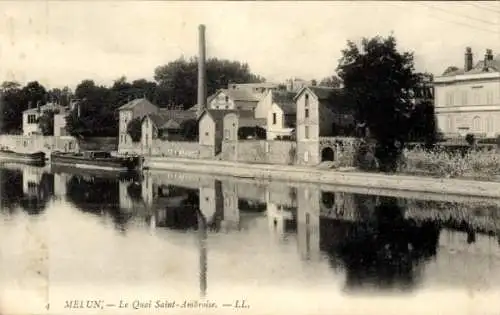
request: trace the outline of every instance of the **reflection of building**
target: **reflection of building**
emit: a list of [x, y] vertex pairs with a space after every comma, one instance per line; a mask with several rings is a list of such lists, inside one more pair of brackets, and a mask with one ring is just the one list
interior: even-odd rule
[[23, 169], [23, 191], [25, 195], [30, 196], [34, 196], [32, 197], [38, 196], [40, 187], [40, 185], [43, 173], [42, 169], [37, 168], [33, 167], [27, 167]]
[[133, 201], [131, 197], [128, 192], [128, 188], [131, 182], [127, 181], [120, 181], [118, 182], [119, 188], [119, 203], [120, 209], [127, 210], [132, 210], [134, 206]]
[[222, 186], [220, 181], [216, 180], [209, 183], [201, 183], [199, 190], [199, 206], [200, 210], [204, 217], [207, 223], [211, 223], [215, 218], [216, 213], [222, 212], [223, 204]]
[[224, 181], [222, 182], [223, 200], [224, 198], [223, 209], [224, 211], [222, 220], [221, 225], [227, 229], [239, 229], [240, 216], [239, 212], [238, 203], [238, 196], [235, 183]]
[[54, 197], [57, 199], [63, 199], [66, 197], [67, 191], [67, 184], [70, 177], [71, 176], [66, 173], [54, 173]]
[[320, 189], [311, 187], [297, 188], [297, 237], [299, 250], [302, 258], [307, 259], [318, 259], [320, 255], [320, 236], [319, 232], [320, 214]]

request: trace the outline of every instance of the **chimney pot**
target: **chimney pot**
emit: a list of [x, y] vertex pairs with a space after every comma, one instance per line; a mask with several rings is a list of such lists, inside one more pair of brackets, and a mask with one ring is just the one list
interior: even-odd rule
[[473, 56], [471, 47], [466, 47], [465, 58], [464, 70], [466, 71], [466, 72], [471, 70], [473, 67]]

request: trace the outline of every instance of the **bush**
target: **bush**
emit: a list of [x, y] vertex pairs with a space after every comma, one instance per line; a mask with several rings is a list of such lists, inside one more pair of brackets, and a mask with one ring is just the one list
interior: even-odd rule
[[405, 165], [402, 171], [408, 173], [433, 175], [441, 177], [460, 177], [464, 176], [489, 177], [500, 173], [500, 155], [493, 150], [470, 150], [463, 154], [460, 152], [448, 152], [440, 150], [424, 150], [417, 148], [412, 150], [405, 150]]
[[475, 143], [475, 138], [473, 134], [467, 134], [465, 138], [466, 142], [471, 146], [473, 146]]
[[127, 132], [130, 136], [133, 142], [138, 142], [141, 140], [142, 128], [142, 119], [139, 117], [137, 117], [133, 119], [127, 124]]

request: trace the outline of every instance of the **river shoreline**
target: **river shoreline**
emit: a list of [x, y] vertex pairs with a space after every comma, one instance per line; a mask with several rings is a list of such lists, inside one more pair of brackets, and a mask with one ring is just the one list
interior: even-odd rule
[[428, 177], [403, 175], [392, 175], [346, 170], [336, 170], [290, 165], [251, 164], [247, 163], [210, 160], [162, 157], [145, 157], [143, 166], [151, 170], [168, 170], [184, 172], [193, 172], [229, 176], [239, 178], [247, 178], [324, 184], [361, 187], [377, 189], [388, 189], [427, 193], [448, 194], [494, 198], [500, 198], [500, 182], [493, 182], [472, 180]]

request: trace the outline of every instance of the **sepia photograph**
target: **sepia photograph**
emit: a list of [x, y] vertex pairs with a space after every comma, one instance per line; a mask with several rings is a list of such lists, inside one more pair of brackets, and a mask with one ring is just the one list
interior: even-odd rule
[[0, 1], [0, 315], [142, 314], [329, 315], [500, 315], [500, 1], [71, 1]]

